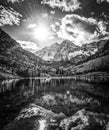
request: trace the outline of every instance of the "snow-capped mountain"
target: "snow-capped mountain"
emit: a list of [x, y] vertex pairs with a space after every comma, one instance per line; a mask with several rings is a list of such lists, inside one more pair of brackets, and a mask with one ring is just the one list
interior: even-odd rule
[[49, 61], [54, 61], [69, 60], [77, 58], [76, 59], [76, 60], [80, 60], [87, 57], [92, 55], [96, 53], [98, 49], [98, 45], [97, 43], [93, 43], [82, 45], [81, 47], [76, 45], [73, 43], [67, 40], [63, 41], [61, 44], [55, 43], [48, 47], [46, 47], [41, 50], [36, 52], [35, 54], [44, 60]]

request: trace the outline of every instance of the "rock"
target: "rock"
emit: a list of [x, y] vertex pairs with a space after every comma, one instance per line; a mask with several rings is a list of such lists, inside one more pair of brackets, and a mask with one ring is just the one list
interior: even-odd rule
[[21, 111], [17, 118], [8, 124], [3, 130], [109, 130], [109, 116], [106, 115], [101, 113], [101, 114], [90, 112], [83, 109], [79, 111], [72, 116], [68, 118], [62, 113], [58, 114], [56, 114], [49, 110], [47, 110], [41, 107], [34, 104], [31, 104], [26, 108]]
[[54, 116], [55, 115], [52, 111], [48, 110], [45, 109], [41, 107], [34, 104], [30, 104], [27, 108], [23, 109], [17, 117], [16, 120], [24, 119], [25, 118], [29, 118], [35, 116], [39, 116], [45, 118], [50, 118]]
[[48, 130], [61, 129], [57, 127], [59, 126], [61, 119], [62, 121], [65, 117], [66, 116], [62, 113], [58, 114], [56, 114], [49, 110], [44, 109], [44, 108], [34, 104], [30, 104], [30, 105], [22, 110], [17, 117], [4, 128], [4, 130], [44, 130], [44, 129]]
[[106, 126], [106, 130], [109, 130], [109, 121]]
[[87, 111], [84, 109], [83, 109], [79, 111], [72, 116], [61, 121], [60, 125], [60, 129], [61, 128], [64, 130], [104, 130], [104, 129], [108, 130], [109, 126], [109, 125], [106, 124], [109, 123], [109, 118], [104, 114], [100, 114]]

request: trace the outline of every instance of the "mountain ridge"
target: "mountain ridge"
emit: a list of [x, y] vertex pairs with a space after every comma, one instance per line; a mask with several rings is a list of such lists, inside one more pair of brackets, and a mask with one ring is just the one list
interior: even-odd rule
[[26, 77], [31, 76], [33, 75], [33, 70], [34, 70], [36, 65], [43, 63], [43, 60], [40, 58], [36, 56], [32, 53], [26, 50], [22, 49], [19, 43], [18, 43], [13, 39], [6, 33], [1, 29], [0, 30], [0, 73], [1, 77], [6, 77], [2, 75], [4, 75], [5, 72], [7, 76], [8, 75], [12, 75], [10, 76], [14, 75], [15, 77], [19, 75], [20, 76], [25, 76], [23, 77], [28, 76]]
[[60, 43], [55, 43], [53, 44], [49, 47], [44, 47], [43, 49], [36, 52], [35, 51], [35, 55], [40, 57], [41, 58], [46, 61], [62, 61], [71, 60], [75, 58], [78, 58], [76, 59], [81, 60], [81, 57], [84, 58], [92, 55], [95, 54], [98, 48], [98, 45], [97, 45], [93, 43], [90, 43], [93, 45], [82, 45], [81, 47], [76, 45], [70, 41], [66, 40], [64, 40], [64, 41], [59, 44]]

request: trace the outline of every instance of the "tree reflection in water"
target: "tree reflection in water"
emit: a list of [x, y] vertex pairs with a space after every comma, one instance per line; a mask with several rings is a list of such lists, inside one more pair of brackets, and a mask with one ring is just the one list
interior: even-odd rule
[[15, 80], [10, 80], [0, 81], [0, 124], [2, 124], [1, 128], [11, 120], [14, 119], [21, 109], [28, 105], [28, 104], [33, 103], [40, 106], [53, 111], [53, 112], [58, 113], [62, 112], [67, 116], [68, 116], [74, 113], [83, 108], [87, 110], [92, 110], [90, 111], [109, 113], [109, 104], [108, 106], [109, 98], [109, 90], [108, 85], [98, 84], [91, 84], [83, 82], [78, 82], [72, 79], [53, 79], [47, 78], [49, 79], [35, 79]]

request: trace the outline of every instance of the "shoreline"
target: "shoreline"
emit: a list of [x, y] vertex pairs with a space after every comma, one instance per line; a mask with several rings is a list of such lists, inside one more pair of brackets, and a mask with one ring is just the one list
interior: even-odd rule
[[86, 82], [91, 83], [109, 83], [109, 74], [106, 72], [88, 72], [90, 73], [85, 73], [75, 74], [71, 76], [47, 76], [43, 77], [45, 76], [39, 77], [21, 77], [13, 75], [9, 74], [11, 75], [7, 74], [9, 75], [4, 74], [6, 75], [0, 75], [0, 80], [3, 80], [10, 79], [8, 80], [13, 79], [17, 79], [21, 80], [26, 79], [37, 79], [35, 80], [40, 79], [44, 79], [48, 81], [52, 79], [72, 79], [78, 81]]

